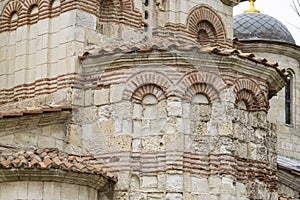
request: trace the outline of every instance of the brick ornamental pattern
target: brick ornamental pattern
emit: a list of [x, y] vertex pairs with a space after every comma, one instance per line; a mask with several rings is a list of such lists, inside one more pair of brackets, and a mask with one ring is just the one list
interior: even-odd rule
[[[33, 24], [40, 20], [53, 17], [58, 16], [62, 13], [67, 12], [71, 10], [79, 9], [95, 15], [98, 17], [100, 22], [117, 22], [135, 27], [142, 27], [141, 15], [138, 11], [134, 9], [132, 0], [121, 1], [121, 2], [113, 0], [108, 1], [86, 0], [75, 1], [71, 0], [61, 0], [60, 3], [54, 4], [55, 0], [46, 0], [42, 1], [34, 0], [26, 0], [24, 1], [9, 1], [5, 7], [0, 17], [0, 32], [14, 30], [21, 26], [28, 24]], [[38, 12], [32, 13], [30, 12], [37, 6]], [[16, 13], [17, 17], [13, 18]]]

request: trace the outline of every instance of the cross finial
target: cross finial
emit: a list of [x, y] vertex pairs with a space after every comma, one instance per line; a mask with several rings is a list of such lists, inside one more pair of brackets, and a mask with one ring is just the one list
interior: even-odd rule
[[247, 10], [244, 11], [244, 13], [260, 13], [260, 11], [255, 9], [255, 7], [254, 2], [257, 0], [249, 0], [250, 6]]

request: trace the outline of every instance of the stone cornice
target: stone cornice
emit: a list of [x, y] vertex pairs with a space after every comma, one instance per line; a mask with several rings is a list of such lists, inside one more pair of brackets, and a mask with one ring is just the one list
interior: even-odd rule
[[11, 169], [0, 169], [0, 182], [28, 181], [39, 181], [52, 182], [52, 181], [56, 182], [72, 184], [85, 186], [93, 188], [98, 190], [105, 186], [108, 181], [106, 177], [94, 174], [80, 173], [69, 171], [64, 171], [60, 169], [46, 169], [36, 168], [32, 169], [20, 168], [15, 168]]

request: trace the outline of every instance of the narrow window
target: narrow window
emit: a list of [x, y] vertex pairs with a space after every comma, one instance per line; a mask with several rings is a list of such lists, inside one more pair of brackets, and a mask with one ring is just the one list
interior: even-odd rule
[[286, 123], [287, 125], [291, 125], [292, 123], [292, 89], [293, 77], [291, 73], [289, 73], [289, 79], [285, 88], [285, 113]]

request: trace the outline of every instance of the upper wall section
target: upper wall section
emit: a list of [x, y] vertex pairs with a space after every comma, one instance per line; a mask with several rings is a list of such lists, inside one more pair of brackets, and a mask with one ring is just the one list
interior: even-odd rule
[[[232, 6], [238, 3], [237, 1], [225, 0], [216, 0], [212, 1], [204, 0], [178, 0], [174, 1], [160, 0], [83, 0], [76, 1], [65, 0], [5, 0], [0, 3], [0, 32], [9, 31], [14, 30], [21, 26], [34, 24], [41, 20], [54, 17], [66, 12], [77, 9], [89, 13], [97, 18], [96, 32], [108, 36], [116, 35], [128, 30], [129, 27], [138, 29], [147, 32], [149, 29], [154, 30], [172, 31], [174, 33], [178, 32], [185, 37], [197, 42], [203, 44], [202, 40], [207, 40], [211, 42], [217, 42], [222, 44], [226, 43], [230, 45], [232, 37]], [[194, 27], [189, 27], [192, 23]]]

